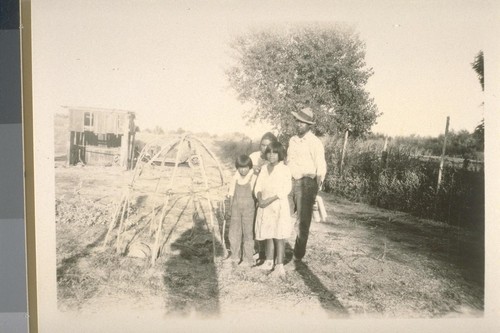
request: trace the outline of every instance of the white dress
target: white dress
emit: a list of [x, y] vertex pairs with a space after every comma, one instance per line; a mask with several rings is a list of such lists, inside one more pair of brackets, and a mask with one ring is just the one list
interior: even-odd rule
[[292, 187], [291, 174], [289, 169], [283, 162], [279, 162], [270, 174], [266, 165], [263, 167], [257, 179], [254, 190], [256, 197], [260, 191], [263, 199], [269, 198], [277, 195], [278, 199], [274, 201], [268, 206], [264, 208], [258, 208], [256, 214], [255, 231], [256, 239], [261, 240], [274, 238], [277, 239], [284, 239], [290, 237], [292, 229], [292, 224], [288, 200], [288, 196]]

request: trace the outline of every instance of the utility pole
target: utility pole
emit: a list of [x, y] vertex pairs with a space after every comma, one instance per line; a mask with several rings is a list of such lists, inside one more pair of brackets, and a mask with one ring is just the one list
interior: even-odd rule
[[348, 128], [345, 133], [344, 143], [343, 146], [341, 158], [340, 169], [340, 173], [342, 176], [343, 171], [343, 167], [345, 154], [346, 153], [348, 138], [349, 132]]
[[388, 135], [386, 135], [382, 153], [381, 160], [382, 168], [385, 168], [387, 165], [387, 160], [388, 154], [387, 150], [388, 142]]
[[438, 178], [437, 184], [436, 193], [438, 193], [441, 185], [443, 169], [444, 169], [444, 160], [446, 148], [446, 144], [449, 127], [449, 124], [450, 118], [448, 115], [446, 122], [446, 126], [445, 130], [443, 146], [441, 158], [440, 163]]

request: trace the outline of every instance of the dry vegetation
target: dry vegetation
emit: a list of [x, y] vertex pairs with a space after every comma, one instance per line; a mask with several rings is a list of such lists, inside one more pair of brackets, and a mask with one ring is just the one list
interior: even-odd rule
[[[255, 315], [286, 309], [288, 313], [329, 317], [412, 317], [481, 316], [483, 311], [484, 275], [484, 242], [481, 235], [428, 220], [418, 219], [410, 215], [349, 202], [327, 194], [322, 194], [329, 217], [326, 222], [313, 223], [307, 254], [303, 263], [295, 264], [291, 261], [293, 238], [288, 239], [286, 253], [286, 276], [284, 280], [270, 278], [256, 269], [234, 267], [222, 260], [221, 246], [217, 243], [214, 261], [213, 237], [203, 216], [193, 215], [192, 209], [180, 200], [176, 208], [167, 216], [170, 235], [163, 247], [163, 253], [153, 267], [148, 259], [118, 254], [112, 246], [102, 248], [109, 220], [132, 174], [115, 168], [72, 167], [56, 164], [56, 211], [58, 296], [59, 308], [64, 311], [99, 312], [104, 308], [118, 304], [134, 309], [160, 310], [170, 316], [193, 315], [201, 317], [224, 317], [243, 311]], [[217, 151], [217, 141], [213, 141], [213, 148]], [[228, 174], [233, 173], [226, 164]]]

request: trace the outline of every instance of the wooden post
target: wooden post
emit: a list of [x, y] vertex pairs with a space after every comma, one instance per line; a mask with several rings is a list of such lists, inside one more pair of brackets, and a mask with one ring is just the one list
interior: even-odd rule
[[344, 160], [346, 152], [347, 144], [348, 140], [349, 130], [346, 130], [345, 134], [344, 141], [341, 158], [340, 169], [340, 174], [344, 173], [343, 172], [343, 168]]
[[75, 132], [70, 130], [70, 137], [67, 159], [67, 166], [72, 165], [72, 154], [74, 150], [74, 149]]
[[155, 241], [153, 246], [151, 262], [153, 266], [159, 253], [159, 242], [161, 238], [161, 230], [164, 218], [165, 218], [168, 210], [168, 205], [174, 181], [178, 167], [181, 148], [181, 146], [185, 139], [186, 135], [183, 135], [179, 141], [176, 154], [174, 170], [173, 170], [167, 190], [167, 197], [163, 206], [162, 212], [160, 216], [159, 223], [156, 233], [155, 237]]
[[127, 169], [129, 149], [130, 142], [129, 119], [128, 117], [124, 117], [124, 123], [122, 126], [122, 131], [123, 133], [121, 143], [120, 158], [121, 158], [120, 162], [120, 166], [124, 168], [125, 169]]
[[[86, 156], [86, 138], [85, 131], [81, 133], [81, 135], [80, 139], [81, 139], [82, 150], [79, 150], [80, 154], [79, 155], [79, 162], [83, 163], [81, 164], [85, 164], [88, 162]], [[83, 153], [83, 157], [82, 155], [81, 153]]]
[[136, 166], [134, 165], [135, 151], [135, 132], [132, 132], [131, 137], [131, 142], [129, 152], [129, 164], [128, 169], [132, 169]]
[[221, 235], [222, 240], [223, 252], [224, 258], [226, 258], [228, 254], [228, 251], [225, 244], [225, 237], [226, 219], [226, 213], [225, 200], [222, 200], [221, 203], [221, 209], [220, 209], [223, 221], [222, 232], [222, 237]]
[[116, 243], [116, 247], [117, 253], [120, 253], [121, 239], [121, 235], [125, 218], [125, 214], [127, 213], [127, 209], [129, 201], [129, 197], [130, 193], [128, 191], [125, 198], [123, 202], [122, 210], [120, 219], [119, 224], [118, 230]]
[[441, 185], [443, 169], [444, 169], [444, 160], [446, 148], [446, 144], [449, 126], [450, 117], [448, 116], [446, 121], [446, 125], [444, 137], [443, 147], [442, 152], [439, 169], [436, 192], [440, 192], [439, 191]]
[[126, 196], [124, 192], [121, 199], [114, 212], [112, 219], [111, 219], [109, 224], [107, 233], [106, 234], [102, 248], [104, 249], [107, 244], [108, 240], [109, 240], [110, 234], [116, 223], [118, 215], [126, 199]]
[[388, 141], [388, 137], [386, 134], [385, 139], [384, 146], [383, 148], [381, 160], [382, 168], [385, 168], [387, 165], [387, 159], [388, 155], [387, 150]]
[[151, 264], [154, 265], [157, 258], [159, 254], [159, 243], [161, 238], [162, 228], [163, 221], [167, 214], [170, 195], [167, 195], [167, 196], [162, 209], [159, 220], [158, 225], [155, 236], [155, 240], [153, 245], [152, 250]]

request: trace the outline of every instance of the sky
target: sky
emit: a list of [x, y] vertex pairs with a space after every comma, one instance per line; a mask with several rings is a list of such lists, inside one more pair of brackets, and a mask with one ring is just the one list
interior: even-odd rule
[[32, 44], [34, 105], [35, 115], [64, 112], [63, 106], [78, 106], [128, 110], [136, 112], [138, 126], [142, 129], [159, 126], [167, 130], [182, 129], [216, 134], [242, 132], [252, 137], [258, 137], [270, 128], [265, 124], [247, 125], [242, 115], [252, 106], [240, 104], [229, 85], [224, 72], [232, 62], [229, 40], [239, 33], [268, 24], [288, 24], [296, 22], [341, 22], [353, 25], [366, 45], [366, 64], [375, 71], [365, 87], [382, 113], [371, 131], [392, 136], [405, 135], [435, 136], [444, 133], [446, 117], [450, 116], [450, 129], [472, 131], [482, 118], [484, 95], [471, 65], [477, 53], [487, 47], [487, 33], [498, 19], [500, 6], [493, 1], [241, 1], [87, 0], [45, 0], [32, 3]]

